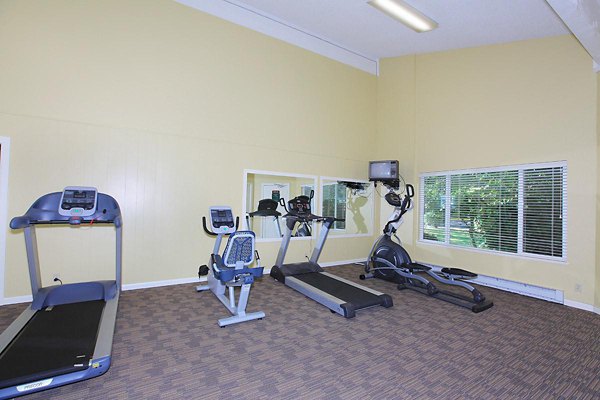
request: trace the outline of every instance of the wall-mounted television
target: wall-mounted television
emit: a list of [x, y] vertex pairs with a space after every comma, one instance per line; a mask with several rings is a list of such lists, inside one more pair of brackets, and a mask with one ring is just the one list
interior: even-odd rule
[[398, 160], [385, 160], [383, 161], [369, 161], [369, 181], [381, 182], [387, 185], [396, 187], [399, 183]]

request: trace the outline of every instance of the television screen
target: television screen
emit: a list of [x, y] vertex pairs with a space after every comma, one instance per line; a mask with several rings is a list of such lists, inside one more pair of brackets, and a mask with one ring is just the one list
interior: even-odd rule
[[369, 181], [381, 181], [383, 182], [396, 181], [399, 179], [398, 166], [398, 160], [388, 160], [384, 161], [370, 161], [369, 166]]

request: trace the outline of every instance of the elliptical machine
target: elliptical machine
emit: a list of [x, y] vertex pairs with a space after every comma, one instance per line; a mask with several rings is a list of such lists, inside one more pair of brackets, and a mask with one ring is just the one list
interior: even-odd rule
[[[413, 262], [407, 252], [402, 246], [396, 232], [402, 221], [402, 216], [412, 208], [412, 199], [414, 195], [414, 189], [412, 185], [406, 183], [404, 199], [396, 192], [394, 186], [382, 181], [389, 191], [385, 196], [386, 202], [395, 208], [384, 228], [383, 233], [374, 244], [371, 250], [365, 266], [365, 274], [360, 275], [360, 279], [378, 278], [398, 283], [398, 290], [407, 289], [412, 289], [421, 293], [467, 308], [476, 313], [483, 311], [493, 306], [493, 302], [486, 299], [480, 291], [464, 281], [476, 278], [477, 274], [459, 268], [444, 268], [436, 270], [429, 266]], [[439, 282], [450, 286], [463, 288], [470, 292], [471, 297], [450, 291], [440, 289], [419, 273], [423, 273]], [[396, 243], [392, 237], [396, 237]]]
[[[199, 276], [208, 274], [207, 285], [199, 285], [195, 290], [200, 291], [210, 290], [219, 299], [233, 316], [219, 319], [218, 323], [220, 327], [251, 320], [265, 318], [265, 313], [261, 311], [257, 312], [245, 313], [252, 282], [263, 275], [263, 268], [260, 264], [260, 258], [255, 248], [255, 236], [253, 231], [236, 231], [240, 221], [238, 216], [235, 225], [231, 208], [224, 206], [212, 206], [209, 213], [211, 231], [206, 227], [206, 217], [202, 218], [204, 231], [211, 236], [216, 236], [215, 244], [209, 262], [211, 266], [210, 271], [207, 265], [202, 265], [199, 269]], [[223, 236], [229, 236], [223, 256], [218, 255]], [[238, 301], [236, 306], [235, 293], [236, 286], [240, 288]], [[257, 267], [249, 267], [256, 260]], [[224, 293], [228, 288], [228, 296]]]

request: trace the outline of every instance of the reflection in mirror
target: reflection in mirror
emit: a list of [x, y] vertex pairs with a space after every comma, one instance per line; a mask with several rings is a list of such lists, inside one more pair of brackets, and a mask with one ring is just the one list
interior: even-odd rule
[[370, 235], [372, 231], [374, 210], [373, 201], [373, 190], [374, 186], [371, 182], [356, 180], [329, 178], [322, 178], [321, 182], [322, 194], [322, 210], [321, 214], [324, 216], [333, 217], [345, 220], [335, 222], [330, 232], [331, 235]]
[[[268, 239], [279, 239], [285, 230], [285, 221], [282, 217], [287, 213], [281, 202], [283, 200], [286, 205], [289, 200], [301, 195], [310, 196], [311, 191], [315, 190], [317, 178], [313, 176], [289, 174], [265, 171], [246, 171], [245, 173], [246, 183], [246, 197], [245, 208], [247, 229], [254, 231], [257, 238]], [[314, 231], [314, 224], [301, 224], [296, 226], [293, 236], [311, 236]], [[313, 199], [311, 203], [311, 209], [315, 212]]]

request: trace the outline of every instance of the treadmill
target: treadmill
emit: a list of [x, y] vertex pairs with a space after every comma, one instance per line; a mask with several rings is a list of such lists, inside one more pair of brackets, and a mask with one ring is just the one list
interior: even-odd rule
[[277, 201], [267, 198], [265, 199], [259, 200], [258, 207], [257, 211], [246, 213], [246, 225], [248, 230], [253, 230], [251, 226], [250, 219], [256, 217], [272, 217], [280, 238], [282, 234], [279, 218], [281, 214], [277, 209], [278, 205]]
[[[286, 221], [286, 230], [282, 240], [275, 266], [271, 269], [270, 276], [305, 295], [346, 318], [353, 318], [357, 310], [375, 306], [392, 307], [393, 303], [391, 296], [358, 284], [326, 272], [318, 264], [318, 260], [329, 232], [334, 222], [342, 220], [331, 217], [318, 216], [311, 213], [310, 204], [312, 196], [312, 191], [310, 196], [298, 196], [288, 202], [289, 209], [285, 204], [285, 200], [281, 198], [280, 203], [286, 208], [287, 214], [283, 217]], [[322, 222], [322, 229], [309, 261], [289, 264], [283, 264], [295, 224], [312, 223], [313, 221]]]
[[[63, 192], [50, 193], [39, 198], [23, 216], [13, 218], [9, 225], [13, 229], [23, 229], [33, 298], [32, 304], [0, 335], [0, 399], [11, 398], [99, 376], [107, 371], [111, 362], [111, 351], [121, 285], [122, 229], [121, 213], [117, 201], [109, 195], [97, 192], [95, 188], [74, 186], [65, 188]], [[116, 279], [112, 280], [64, 284], [42, 287], [35, 229], [35, 225], [49, 225], [94, 226], [110, 224], [116, 227]]]

